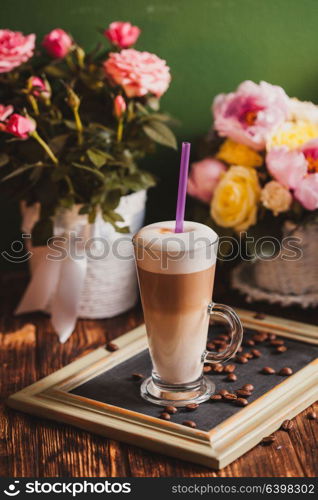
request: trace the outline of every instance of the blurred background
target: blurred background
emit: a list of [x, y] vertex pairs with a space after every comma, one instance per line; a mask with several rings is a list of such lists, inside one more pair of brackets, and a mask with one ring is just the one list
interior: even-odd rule
[[[179, 120], [181, 124], [175, 130], [178, 139], [193, 141], [192, 159], [196, 154], [195, 145], [199, 137], [206, 133], [211, 124], [210, 105], [215, 94], [232, 91], [243, 80], [250, 79], [256, 82], [263, 80], [282, 86], [290, 96], [296, 95], [300, 99], [318, 101], [318, 67], [317, 54], [318, 38], [317, 31], [318, 7], [317, 0], [198, 0], [115, 0], [40, 0], [1, 0], [1, 27], [36, 34], [39, 40], [50, 30], [57, 27], [70, 31], [79, 44], [88, 49], [96, 44], [96, 29], [103, 29], [114, 20], [130, 21], [142, 29], [142, 36], [136, 45], [139, 50], [145, 49], [166, 60], [171, 69], [173, 79], [170, 89], [163, 97], [161, 107]], [[178, 165], [178, 153], [160, 147], [156, 155], [147, 159], [147, 165], [160, 179], [158, 186], [150, 191], [147, 209], [147, 221], [174, 218]], [[9, 200], [2, 197], [0, 201], [1, 251], [9, 247], [11, 241], [19, 237], [19, 221], [18, 207]], [[5, 260], [1, 260], [1, 268], [14, 267]]]

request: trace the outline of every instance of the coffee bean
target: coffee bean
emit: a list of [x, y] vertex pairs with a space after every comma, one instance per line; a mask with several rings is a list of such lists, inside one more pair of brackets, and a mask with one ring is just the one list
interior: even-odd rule
[[265, 334], [255, 334], [254, 336], [253, 334], [253, 339], [256, 344], [261, 343], [262, 343], [267, 339], [267, 335]]
[[275, 435], [272, 434], [272, 435], [267, 436], [262, 439], [261, 444], [266, 446], [271, 444], [276, 441], [276, 439]]
[[213, 394], [215, 395], [210, 396], [210, 400], [213, 401], [218, 401], [222, 400], [222, 395], [218, 394]]
[[243, 345], [246, 346], [251, 347], [255, 345], [255, 341], [251, 339], [248, 339], [243, 341]]
[[117, 351], [119, 349], [118, 345], [112, 342], [108, 342], [110, 343], [107, 343], [106, 348], [108, 351], [113, 352]]
[[226, 394], [222, 397], [226, 400], [232, 401], [237, 399], [237, 395], [233, 393], [230, 393]]
[[196, 428], [196, 424], [195, 422], [190, 420], [187, 420], [183, 422], [183, 425], [187, 426], [191, 428]]
[[278, 354], [279, 354], [283, 353], [287, 351], [287, 347], [283, 345], [276, 347], [275, 351], [274, 352]]
[[230, 392], [225, 389], [221, 389], [223, 390], [220, 390], [218, 394], [222, 396], [223, 397]]
[[230, 340], [230, 336], [226, 334], [219, 334], [217, 337], [218, 340], [223, 340], [224, 342], [228, 342]]
[[244, 347], [240, 346], [237, 351], [238, 353], [242, 353], [243, 352], [243, 348]]
[[273, 339], [275, 340], [271, 340], [270, 345], [273, 346], [280, 346], [284, 344], [284, 340], [278, 339]]
[[240, 398], [236, 399], [235, 403], [237, 406], [244, 407], [248, 405], [248, 401], [244, 398]]
[[218, 346], [216, 349], [216, 350], [218, 353], [222, 352], [226, 349], [226, 345], [222, 346]]
[[212, 371], [216, 373], [222, 373], [224, 369], [222, 365], [220, 364], [216, 364], [212, 366]]
[[261, 352], [260, 351], [256, 349], [252, 349], [251, 352], [251, 353], [254, 358], [258, 358], [262, 356]]
[[228, 364], [230, 365], [226, 365], [223, 367], [223, 371], [226, 373], [233, 373], [236, 369], [236, 365], [232, 364]]
[[309, 411], [307, 415], [307, 418], [310, 420], [315, 420], [317, 419], [317, 415], [315, 411]]
[[271, 367], [267, 366], [262, 369], [262, 373], [267, 375], [271, 375], [276, 373], [274, 369]]
[[191, 403], [187, 405], [185, 406], [187, 407], [185, 407], [187, 411], [192, 411], [196, 410], [199, 406], [199, 404], [195, 403]]
[[242, 386], [242, 389], [251, 392], [254, 390], [254, 386], [251, 384], [246, 384]]
[[212, 342], [208, 342], [206, 346], [206, 347], [208, 351], [212, 351], [215, 350], [215, 344]]
[[253, 356], [251, 352], [245, 352], [247, 353], [242, 353], [242, 356], [248, 359], [249, 361], [249, 359], [253, 359]]
[[169, 406], [164, 407], [164, 412], [171, 414], [175, 414], [177, 412], [177, 408], [173, 406], [169, 405]]
[[288, 432], [294, 428], [294, 424], [292, 420], [285, 420], [282, 424], [280, 428], [285, 431]]
[[291, 368], [287, 367], [283, 367], [279, 372], [279, 375], [284, 376], [289, 376], [293, 374], [293, 370]]
[[277, 338], [276, 334], [270, 333], [268, 335], [268, 340], [275, 340]]
[[214, 339], [213, 342], [216, 346], [224, 346], [225, 344], [224, 340], [218, 339]]
[[144, 377], [144, 375], [140, 373], [132, 373], [132, 379], [136, 381], [139, 381], [143, 379]]
[[248, 359], [244, 356], [243, 355], [241, 356], [236, 356], [236, 358], [235, 358], [237, 362], [241, 364], [245, 364], [248, 363]]
[[228, 374], [225, 380], [231, 382], [233, 382], [237, 380], [237, 375], [236, 377], [235, 373], [228, 373]]
[[237, 395], [237, 396], [245, 398], [250, 396], [253, 394], [250, 391], [242, 389], [239, 389], [235, 391]]
[[259, 312], [255, 314], [254, 317], [256, 319], [262, 320], [265, 319], [266, 315], [263, 313]]
[[171, 418], [170, 414], [167, 412], [163, 412], [160, 414], [160, 418], [166, 420], [170, 420]]
[[205, 365], [203, 368], [203, 372], [206, 373], [208, 373], [212, 371], [212, 369], [210, 365]]

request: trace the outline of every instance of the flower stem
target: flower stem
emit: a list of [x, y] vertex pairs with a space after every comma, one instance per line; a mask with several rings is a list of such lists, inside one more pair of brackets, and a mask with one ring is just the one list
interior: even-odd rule
[[81, 145], [83, 144], [83, 127], [78, 110], [78, 108], [73, 108], [73, 112], [76, 126], [78, 137], [78, 144]]
[[30, 134], [41, 146], [46, 152], [51, 159], [54, 164], [56, 165], [60, 162], [58, 160], [48, 145], [39, 135], [36, 130]]
[[34, 113], [37, 117], [39, 114], [39, 108], [36, 100], [33, 95], [29, 94], [28, 97], [29, 103], [30, 103]]
[[122, 141], [123, 133], [123, 120], [121, 117], [118, 122], [117, 133], [117, 141], [118, 143]]

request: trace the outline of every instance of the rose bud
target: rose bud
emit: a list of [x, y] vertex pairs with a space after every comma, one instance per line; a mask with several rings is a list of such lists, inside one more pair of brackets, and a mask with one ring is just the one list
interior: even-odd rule
[[73, 44], [72, 38], [62, 29], [56, 28], [46, 35], [45, 36], [42, 43], [43, 46], [51, 57], [56, 58], [64, 58], [69, 52]]
[[48, 100], [51, 96], [51, 89], [49, 84], [48, 81], [44, 81], [44, 80], [36, 76], [32, 76], [28, 79], [27, 83], [27, 87], [30, 92], [36, 97], [42, 97], [46, 100]]
[[6, 123], [5, 132], [9, 133], [21, 139], [26, 139], [36, 130], [36, 125], [35, 121], [28, 117], [25, 117], [16, 113], [11, 115]]
[[112, 44], [117, 46], [120, 48], [128, 48], [135, 44], [140, 34], [140, 30], [137, 26], [133, 26], [130, 22], [121, 22], [117, 21], [110, 24], [108, 28], [104, 31], [104, 35]]
[[120, 119], [125, 112], [127, 107], [124, 99], [121, 95], [117, 95], [115, 99], [114, 100], [114, 114], [117, 119]]

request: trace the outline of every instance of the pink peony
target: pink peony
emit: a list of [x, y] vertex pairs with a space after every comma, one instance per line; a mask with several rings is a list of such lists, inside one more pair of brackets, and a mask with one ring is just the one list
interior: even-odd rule
[[286, 119], [288, 112], [289, 99], [281, 87], [272, 85], [262, 81], [259, 85], [251, 81], [246, 81], [240, 84], [236, 92], [225, 94], [221, 94], [216, 97], [213, 104], [214, 123], [214, 127], [221, 136], [230, 138], [236, 142], [244, 144], [256, 150], [260, 150], [264, 148], [267, 139], [273, 128], [279, 125]]
[[118, 120], [121, 116], [125, 113], [127, 106], [125, 100], [122, 95], [117, 95], [115, 99], [114, 100], [114, 114]]
[[32, 92], [32, 94], [36, 97], [42, 96], [46, 99], [50, 98], [51, 94], [51, 90], [49, 84], [42, 79], [36, 76], [33, 76], [29, 78], [27, 83], [28, 87]]
[[13, 69], [25, 62], [32, 57], [35, 45], [35, 34], [24, 35], [20, 32], [17, 32], [5, 29], [0, 29], [0, 73], [10, 72]]
[[214, 191], [222, 175], [226, 170], [225, 164], [213, 158], [206, 158], [198, 162], [192, 164], [191, 172], [188, 181], [187, 192], [192, 196], [197, 198], [205, 203], [210, 203]]
[[18, 114], [14, 112], [7, 121], [5, 131], [21, 139], [27, 139], [32, 132], [34, 132], [36, 128], [35, 122], [31, 119]]
[[51, 57], [56, 58], [64, 58], [69, 52], [73, 44], [72, 38], [62, 29], [56, 28], [46, 35], [45, 36], [42, 43], [43, 46]]
[[308, 142], [297, 150], [289, 150], [286, 146], [275, 147], [267, 154], [266, 161], [268, 170], [275, 179], [286, 187], [292, 190], [296, 199], [308, 210], [314, 210], [318, 208], [318, 138]]
[[106, 36], [112, 44], [117, 46], [120, 48], [127, 48], [135, 44], [139, 36], [141, 31], [137, 26], [133, 26], [130, 22], [121, 22], [117, 21], [110, 24], [107, 30], [104, 31], [105, 38]]
[[104, 68], [106, 75], [112, 83], [122, 86], [125, 92], [128, 97], [138, 97], [143, 96], [149, 93], [159, 97], [167, 90], [171, 79], [169, 67], [166, 64], [166, 62], [155, 55], [147, 52], [141, 52], [134, 49], [127, 49], [117, 53], [110, 53], [108, 58], [104, 63]]

